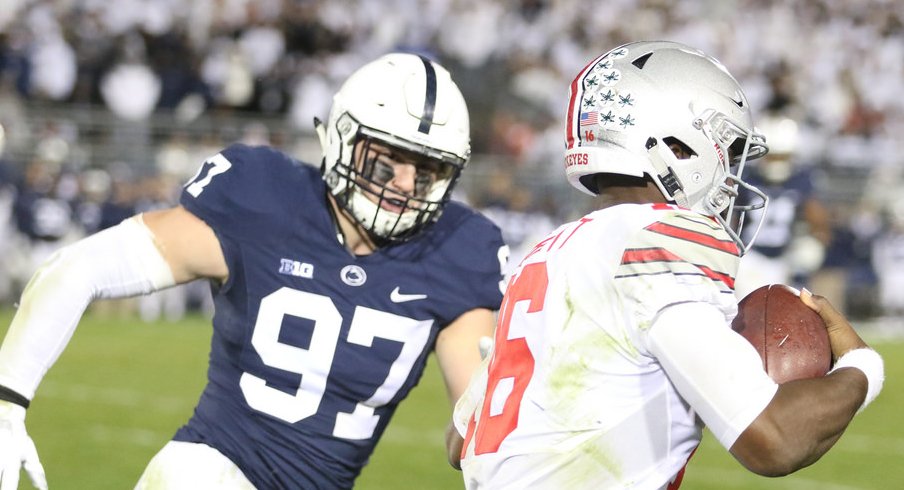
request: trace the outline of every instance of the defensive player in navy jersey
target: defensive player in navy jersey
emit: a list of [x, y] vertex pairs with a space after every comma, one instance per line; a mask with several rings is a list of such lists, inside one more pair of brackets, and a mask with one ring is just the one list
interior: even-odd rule
[[[831, 239], [831, 223], [829, 212], [821, 202], [814, 186], [814, 169], [808, 165], [801, 165], [796, 161], [800, 138], [798, 126], [794, 119], [774, 115], [764, 120], [759, 126], [769, 142], [770, 154], [752, 166], [748, 182], [762, 190], [769, 198], [769, 212], [765, 214], [754, 244], [740, 262], [735, 290], [736, 297], [740, 299], [763, 285], [778, 283], [794, 285], [798, 287], [806, 285], [810, 274], [820, 267]], [[751, 199], [750, 193], [741, 192], [738, 200], [745, 202]], [[758, 210], [751, 213], [751, 218], [757, 220], [763, 212]], [[747, 227], [745, 236], [750, 237], [751, 228]]]
[[61, 352], [87, 304], [93, 299], [141, 294], [201, 278], [210, 280], [215, 303], [208, 382], [192, 417], [149, 463], [137, 488], [350, 488], [399, 403], [419, 380], [430, 352], [435, 350], [451, 401], [462, 393], [479, 360], [478, 339], [492, 332], [506, 252], [499, 229], [480, 214], [448, 199], [469, 158], [469, 122], [464, 98], [446, 70], [431, 60], [411, 54], [390, 54], [355, 71], [336, 95], [327, 125], [316, 124], [325, 154], [320, 172], [273, 149], [235, 145], [209, 158], [185, 187], [178, 207], [137, 216], [62, 250], [43, 266], [29, 284], [0, 353], [0, 450], [3, 487], [15, 485], [22, 464], [37, 487], [47, 488], [44, 473], [24, 425], [25, 411], [43, 375]]

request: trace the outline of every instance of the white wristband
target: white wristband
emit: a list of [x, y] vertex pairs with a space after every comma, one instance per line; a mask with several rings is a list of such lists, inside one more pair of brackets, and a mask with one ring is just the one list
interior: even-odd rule
[[844, 368], [856, 368], [863, 372], [867, 378], [868, 384], [868, 390], [865, 398], [857, 413], [859, 413], [864, 409], [877, 397], [881, 390], [884, 382], [884, 363], [880, 355], [872, 349], [868, 348], [859, 348], [847, 352], [838, 359], [829, 374]]

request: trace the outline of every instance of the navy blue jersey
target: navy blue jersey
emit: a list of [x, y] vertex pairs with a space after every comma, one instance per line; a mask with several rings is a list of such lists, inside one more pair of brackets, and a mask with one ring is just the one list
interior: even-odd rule
[[[812, 176], [808, 169], [803, 169], [794, 173], [786, 180], [781, 183], [771, 183], [754, 172], [745, 180], [765, 193], [770, 199], [766, 216], [756, 240], [752, 248], [768, 257], [779, 257], [786, 251], [794, 235], [794, 227], [797, 222], [804, 203], [812, 197], [813, 191]], [[759, 210], [751, 213], [751, 223], [755, 223], [763, 212]], [[751, 225], [743, 230], [745, 239], [749, 239], [749, 235], [755, 230]], [[743, 202], [750, 197], [748, 192], [742, 190], [739, 199]]]
[[207, 385], [191, 420], [175, 434], [175, 440], [205, 443], [219, 450], [237, 464], [253, 484], [261, 488], [351, 488], [400, 401], [416, 386], [439, 331], [466, 311], [476, 308], [498, 309], [501, 298], [500, 230], [486, 218], [458, 203], [448, 203], [440, 219], [415, 238], [365, 256], [355, 256], [339, 243], [327, 203], [327, 190], [318, 171], [275, 150], [262, 147], [233, 146], [208, 160], [182, 193], [181, 204], [215, 230], [229, 268], [229, 281], [214, 289], [215, 315]]

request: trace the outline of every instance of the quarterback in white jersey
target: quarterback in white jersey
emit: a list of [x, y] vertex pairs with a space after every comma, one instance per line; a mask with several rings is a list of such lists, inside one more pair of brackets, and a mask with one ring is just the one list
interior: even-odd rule
[[[718, 314], [724, 324], [736, 313], [731, 272], [737, 268], [738, 248], [717, 223], [695, 213], [667, 205], [627, 204], [598, 211], [565, 225], [537, 245], [521, 265], [509, 287], [497, 331], [496, 362], [490, 364], [489, 398], [480, 402], [480, 425], [466, 429], [468, 447], [462, 467], [466, 477], [478, 483], [488, 474], [504, 488], [577, 488], [585, 481], [607, 487], [660, 488], [678, 474], [698, 444], [702, 427], [684, 397], [719, 398], [727, 406], [713, 409], [714, 418], [707, 421], [728, 447], [769, 402], [778, 386], [762, 371], [752, 370], [745, 384], [713, 379], [707, 386], [728, 385], [732, 390], [709, 393], [696, 386], [682, 397], [668, 377], [685, 376], [683, 371], [667, 374], [657, 357], [673, 349], [708, 352], [724, 341], [737, 343], [738, 349], [715, 351], [719, 356], [746, 356], [749, 362], [758, 363], [757, 354], [726, 329], [692, 329], [678, 339], [687, 345], [657, 345], [650, 328], [674, 305], [697, 305], [701, 314]], [[705, 372], [703, 363], [686, 367], [701, 370], [686, 377], [726, 377], [726, 371]]]
[[[583, 192], [599, 196], [600, 209], [557, 229], [529, 252], [511, 276], [498, 317], [493, 350], [456, 406], [454, 421], [462, 440], [450, 440], [449, 462], [460, 465], [468, 489], [677, 488], [704, 427], [750, 471], [769, 476], [784, 475], [816, 461], [838, 439], [856, 411], [877, 396], [884, 375], [880, 356], [866, 346], [846, 320], [825, 299], [806, 292], [800, 298], [827, 322], [837, 367], [827, 377], [778, 385], [767, 375], [755, 349], [729, 326], [737, 311], [733, 284], [740, 256], [749, 248], [731, 224], [743, 221], [733, 213], [766, 206], [767, 198], [740, 178], [746, 160], [766, 154], [765, 142], [755, 131], [743, 93], [721, 64], [695, 49], [667, 41], [625, 44], [589, 63], [571, 85], [565, 166], [569, 181]], [[733, 202], [740, 186], [761, 197], [760, 201], [737, 210]]]

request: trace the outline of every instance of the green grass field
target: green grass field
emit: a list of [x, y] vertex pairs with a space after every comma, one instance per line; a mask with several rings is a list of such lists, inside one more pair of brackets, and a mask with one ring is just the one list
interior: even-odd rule
[[[45, 378], [29, 412], [27, 424], [48, 474], [51, 489], [131, 489], [148, 460], [189, 416], [205, 380], [210, 323], [196, 316], [175, 324], [165, 323], [146, 324], [127, 318], [90, 314], [85, 317], [65, 353]], [[872, 344], [885, 356], [887, 379], [882, 396], [865, 412], [856, 418], [838, 444], [820, 462], [789, 477], [770, 480], [747, 473], [708, 433], [689, 466], [682, 489], [827, 489], [831, 490], [904, 488], [904, 427], [898, 418], [904, 405], [904, 341], [877, 341]], [[362, 489], [461, 489], [460, 474], [448, 467], [443, 450], [443, 431], [449, 412], [439, 375], [432, 361], [421, 383], [402, 405], [356, 486]], [[0, 310], [0, 332], [5, 332], [11, 313]], [[19, 488], [30, 488], [25, 474]]]

